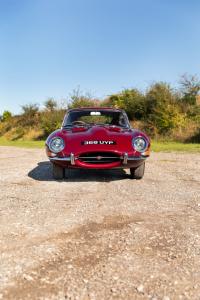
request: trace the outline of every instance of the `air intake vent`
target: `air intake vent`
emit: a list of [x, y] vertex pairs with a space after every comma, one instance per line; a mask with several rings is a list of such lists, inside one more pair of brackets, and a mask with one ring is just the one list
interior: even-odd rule
[[116, 155], [118, 154], [107, 152], [94, 152], [92, 153], [85, 153], [79, 156], [79, 160], [86, 163], [97, 164], [101, 164], [117, 162], [121, 160], [120, 156]]

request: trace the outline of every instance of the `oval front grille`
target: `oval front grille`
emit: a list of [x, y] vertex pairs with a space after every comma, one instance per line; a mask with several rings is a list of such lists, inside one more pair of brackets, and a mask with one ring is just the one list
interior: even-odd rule
[[92, 153], [86, 153], [82, 154], [79, 156], [79, 160], [86, 163], [96, 164], [100, 164], [111, 163], [120, 161], [121, 158], [117, 154], [108, 152], [94, 152]]

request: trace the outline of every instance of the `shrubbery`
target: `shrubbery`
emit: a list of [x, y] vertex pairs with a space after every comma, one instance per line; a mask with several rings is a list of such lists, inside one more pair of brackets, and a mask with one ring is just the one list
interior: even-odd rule
[[46, 137], [52, 132], [55, 130], [60, 128], [62, 123], [62, 121], [64, 117], [65, 111], [60, 109], [61, 110], [57, 110], [57, 109], [53, 111], [46, 111], [42, 113], [41, 112], [40, 122], [40, 126], [43, 131], [43, 132], [44, 137]]
[[139, 91], [136, 89], [125, 89], [125, 90], [118, 94], [110, 96], [110, 97], [107, 104], [110, 106], [118, 107], [124, 109], [126, 112], [130, 120], [135, 120], [133, 119], [139, 120], [144, 118], [145, 112], [145, 98], [143, 94]]
[[[179, 91], [174, 89], [168, 84], [163, 82], [157, 82], [153, 84], [143, 93], [137, 89], [126, 89], [101, 101], [93, 98], [89, 95], [81, 93], [79, 89], [74, 91], [70, 98], [64, 106], [70, 108], [104, 106], [115, 107], [124, 109], [127, 113], [132, 125], [147, 132], [152, 138], [165, 138], [183, 141], [200, 142], [200, 105], [197, 105], [196, 99], [200, 90], [200, 81], [194, 76], [189, 76], [185, 75], [181, 78]], [[22, 114], [19, 116], [12, 116], [11, 112], [5, 111], [0, 122], [0, 136], [5, 136], [10, 139], [39, 139], [47, 137], [53, 131], [60, 128], [66, 109], [59, 107], [58, 103], [53, 98], [49, 98], [44, 104], [44, 109], [40, 110], [38, 104], [31, 104], [22, 106]]]
[[196, 77], [183, 75], [181, 83], [181, 87], [178, 91], [172, 88], [169, 84], [162, 82], [156, 82], [149, 87], [145, 93], [142, 93], [136, 89], [123, 90], [121, 93], [110, 96], [106, 103], [116, 107], [125, 109], [129, 117], [132, 121], [133, 126], [138, 125], [140, 129], [145, 130], [152, 138], [167, 138], [182, 141], [200, 141], [199, 137], [200, 123], [200, 106], [196, 104], [197, 95], [200, 88], [200, 84]]
[[4, 111], [2, 118], [2, 121], [5, 122], [9, 120], [9, 118], [10, 120], [12, 116], [11, 112], [7, 111]]

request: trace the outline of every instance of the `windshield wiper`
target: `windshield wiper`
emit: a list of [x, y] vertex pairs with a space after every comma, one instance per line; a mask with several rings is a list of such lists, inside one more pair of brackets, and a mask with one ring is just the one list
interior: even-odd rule
[[89, 124], [67, 124], [63, 126], [63, 128], [67, 128], [80, 127], [88, 127], [92, 125]]
[[72, 124], [66, 124], [62, 127], [72, 127]]
[[73, 126], [70, 124], [65, 124], [65, 125], [61, 127], [65, 128], [71, 128]]
[[101, 126], [110, 126], [110, 124], [104, 123], [98, 123], [94, 125]]

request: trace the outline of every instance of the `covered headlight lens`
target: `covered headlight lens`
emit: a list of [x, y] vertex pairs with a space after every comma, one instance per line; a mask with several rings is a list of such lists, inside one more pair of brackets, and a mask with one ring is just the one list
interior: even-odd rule
[[146, 150], [147, 146], [147, 141], [142, 137], [136, 137], [138, 138], [134, 138], [132, 142], [132, 144], [135, 150], [139, 152], [144, 152]]
[[64, 148], [65, 146], [64, 141], [63, 139], [59, 137], [57, 137], [53, 138], [50, 142], [49, 147], [52, 152], [57, 153], [61, 152]]

